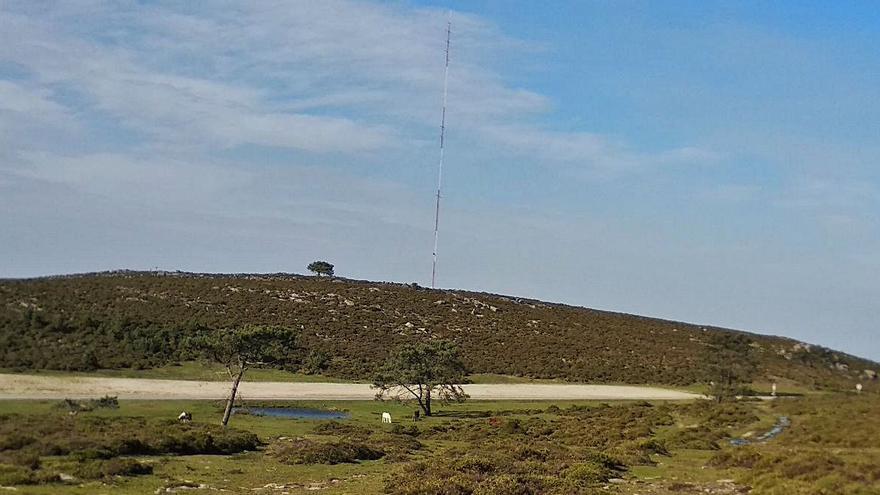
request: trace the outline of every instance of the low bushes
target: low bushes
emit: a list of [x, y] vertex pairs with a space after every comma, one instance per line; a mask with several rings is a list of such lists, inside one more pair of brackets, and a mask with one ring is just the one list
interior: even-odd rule
[[172, 420], [153, 421], [136, 417], [102, 417], [58, 415], [54, 414], [26, 415], [0, 415], [0, 438], [4, 438], [0, 460], [10, 452], [24, 450], [35, 452], [40, 455], [65, 455], [85, 451], [105, 451], [109, 457], [125, 455], [186, 454], [229, 454], [255, 449], [260, 443], [258, 437], [251, 433], [212, 425], [192, 423], [182, 424]]
[[375, 460], [384, 456], [384, 452], [362, 443], [351, 441], [320, 442], [303, 438], [297, 438], [277, 442], [271, 445], [267, 453], [282, 462], [290, 464], [329, 464], [352, 463], [364, 460]]
[[715, 429], [705, 426], [698, 426], [679, 430], [671, 434], [668, 440], [669, 447], [677, 449], [714, 450], [720, 449], [719, 441], [730, 437], [729, 433], [722, 430]]
[[593, 462], [586, 463], [578, 463], [573, 465], [564, 471], [564, 476], [569, 479], [575, 482], [588, 484], [608, 481], [616, 472], [601, 464]]
[[119, 405], [117, 396], [111, 396], [107, 395], [98, 399], [91, 399], [84, 401], [78, 401], [70, 399], [65, 399], [55, 406], [56, 408], [65, 410], [71, 412], [84, 412], [91, 411], [95, 409], [118, 409]]
[[515, 449], [504, 451], [500, 445], [485, 445], [481, 448], [451, 449], [439, 453], [430, 459], [405, 464], [385, 479], [385, 492], [395, 495], [499, 494], [504, 495], [554, 494], [561, 495], [594, 493], [598, 485], [621, 474], [620, 463], [600, 453], [587, 453], [561, 449], [556, 451]]
[[78, 478], [85, 479], [104, 479], [116, 476], [133, 476], [150, 474], [154, 471], [152, 467], [130, 458], [114, 458], [110, 459], [84, 460], [78, 463], [73, 470], [73, 475]]
[[313, 428], [313, 434], [324, 438], [319, 439], [301, 438], [282, 438], [270, 445], [267, 453], [283, 462], [293, 464], [328, 464], [351, 463], [367, 460], [374, 460], [382, 458], [387, 462], [407, 461], [412, 453], [422, 449], [422, 444], [415, 438], [422, 433], [416, 426], [404, 426], [396, 423], [387, 429], [372, 430], [366, 427], [335, 421], [321, 422]]
[[[370, 435], [370, 430], [362, 426], [336, 421], [327, 421], [317, 424], [313, 429], [314, 433], [321, 435], [356, 436], [361, 437]], [[392, 427], [397, 427], [402, 426], [396, 423]]]
[[696, 425], [676, 430], [667, 437], [667, 447], [674, 449], [719, 450], [723, 442], [731, 437], [731, 431], [740, 428], [753, 424], [760, 420], [755, 413], [755, 404], [740, 402], [725, 403], [719, 404], [708, 401], [698, 401], [678, 408], [677, 413], [687, 418]]
[[385, 490], [394, 495], [465, 494], [594, 494], [597, 486], [627, 471], [627, 463], [651, 463], [650, 456], [656, 454], [668, 455], [666, 444], [654, 438], [654, 428], [671, 423], [670, 410], [666, 407], [654, 407], [643, 403], [610, 407], [584, 407], [549, 410], [550, 417], [492, 417], [485, 420], [455, 421], [425, 429], [420, 433], [419, 440], [438, 440], [464, 446], [443, 450], [430, 458], [406, 464], [386, 479]]
[[708, 462], [708, 466], [720, 468], [741, 468], [746, 470], [742, 476], [743, 481], [753, 485], [757, 492], [773, 495], [827, 495], [850, 494], [856, 495], [877, 493], [876, 489], [869, 488], [880, 486], [880, 455], [873, 453], [856, 454], [839, 452], [831, 452], [821, 449], [758, 449], [751, 447], [727, 448], [715, 454]]
[[10, 414], [0, 416], [0, 485], [13, 485], [43, 483], [57, 481], [59, 476], [42, 467], [41, 458], [47, 456], [68, 456], [60, 463], [73, 462], [68, 468], [76, 478], [97, 479], [148, 474], [153, 471], [150, 466], [123, 456], [170, 454], [230, 454], [256, 449], [260, 444], [258, 437], [252, 433], [202, 424], [182, 424], [171, 420], [151, 421], [144, 418], [120, 417], [101, 417], [61, 414], [42, 414], [28, 415]]
[[762, 458], [761, 454], [752, 447], [743, 446], [745, 447], [730, 448], [720, 451], [713, 455], [707, 463], [709, 466], [721, 468], [729, 468], [733, 467], [740, 468], [745, 468], [752, 469]]
[[50, 473], [43, 473], [23, 466], [4, 464], [0, 463], [0, 486], [29, 485], [59, 481], [58, 475]]

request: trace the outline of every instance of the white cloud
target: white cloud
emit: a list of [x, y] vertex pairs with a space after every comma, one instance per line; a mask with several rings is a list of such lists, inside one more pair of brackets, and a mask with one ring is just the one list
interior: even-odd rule
[[19, 84], [8, 81], [0, 80], [0, 112], [14, 112], [26, 116], [32, 116], [37, 115], [44, 118], [59, 118], [66, 115], [66, 109], [62, 106], [51, 100], [51, 93], [45, 89], [31, 90]]
[[564, 165], [568, 174], [583, 178], [613, 178], [630, 173], [653, 169], [664, 166], [679, 165], [710, 164], [720, 159], [717, 154], [709, 150], [691, 147], [664, 150], [656, 153], [638, 152], [620, 141], [596, 133], [549, 131], [532, 126], [516, 125], [488, 125], [478, 129], [481, 136], [499, 145], [498, 152], [514, 154], [523, 157], [528, 157], [549, 165]]
[[[0, 14], [0, 23], [4, 28], [5, 48], [0, 48], [0, 60], [26, 68], [33, 77], [32, 85], [61, 86], [80, 95], [98, 111], [115, 118], [123, 125], [143, 133], [147, 139], [163, 142], [184, 142], [196, 146], [230, 147], [246, 143], [316, 151], [357, 152], [386, 146], [393, 140], [384, 126], [359, 123], [351, 118], [280, 112], [273, 107], [264, 88], [243, 86], [230, 81], [175, 74], [175, 67], [153, 68], [139, 62], [145, 54], [142, 48], [110, 46], [64, 32], [63, 26], [11, 14]], [[208, 59], [216, 55], [207, 51], [198, 55]], [[74, 20], [62, 17], [55, 22]]]
[[[129, 7], [106, 4], [64, 4], [34, 16], [31, 5], [19, 3], [0, 15], [4, 35], [0, 35], [0, 59], [25, 68], [39, 85], [67, 87], [99, 111], [157, 146], [225, 148], [248, 144], [321, 152], [357, 153], [415, 144], [434, 132], [438, 115], [445, 12], [349, 1], [240, 3], [220, 1], [194, 14], [184, 4]], [[489, 149], [517, 144], [516, 149], [533, 160], [546, 163], [584, 160], [598, 171], [638, 169], [639, 164], [666, 161], [681, 150], [640, 153], [619, 142], [585, 132], [550, 131], [527, 122], [553, 109], [548, 98], [532, 91], [507, 85], [499, 71], [505, 62], [504, 51], [521, 52], [537, 48], [502, 35], [497, 28], [473, 16], [455, 13], [450, 93], [449, 124], [469, 133], [480, 133]]]

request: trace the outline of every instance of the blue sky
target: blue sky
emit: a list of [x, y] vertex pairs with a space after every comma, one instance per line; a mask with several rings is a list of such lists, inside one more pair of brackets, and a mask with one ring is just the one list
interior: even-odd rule
[[154, 268], [202, 271], [302, 271], [310, 260], [328, 258], [345, 277], [429, 283], [445, 20], [453, 21], [446, 162], [438, 279], [440, 286], [507, 293], [593, 307], [785, 335], [879, 360], [880, 198], [880, 13], [871, 2], [529, 2], [331, 1], [83, 2], [5, 2], [0, 8], [0, 276], [16, 277], [120, 268]]

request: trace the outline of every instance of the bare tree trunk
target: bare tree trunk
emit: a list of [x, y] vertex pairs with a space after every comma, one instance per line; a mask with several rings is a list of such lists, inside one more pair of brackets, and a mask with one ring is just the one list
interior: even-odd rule
[[424, 406], [425, 416], [432, 416], [431, 405], [431, 389], [430, 385], [426, 387], [425, 394]]
[[235, 375], [229, 397], [226, 405], [221, 423], [222, 427], [226, 427], [230, 418], [233, 408], [234, 402], [239, 384], [245, 371], [245, 367], [243, 366], [239, 368], [239, 372]]

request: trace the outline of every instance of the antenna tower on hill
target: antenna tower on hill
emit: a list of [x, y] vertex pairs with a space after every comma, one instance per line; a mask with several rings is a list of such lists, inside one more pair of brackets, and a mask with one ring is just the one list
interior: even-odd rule
[[447, 21], [447, 33], [445, 55], [445, 64], [441, 119], [440, 132], [440, 146], [435, 210], [434, 237], [433, 257], [431, 281], [431, 288], [435, 288], [437, 267], [438, 240], [439, 228], [439, 219], [442, 179], [442, 173], [444, 157], [445, 131], [445, 120], [447, 100], [449, 61], [449, 54], [451, 30], [451, 21]]

